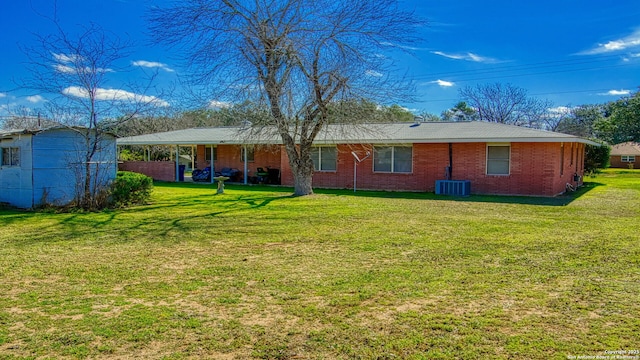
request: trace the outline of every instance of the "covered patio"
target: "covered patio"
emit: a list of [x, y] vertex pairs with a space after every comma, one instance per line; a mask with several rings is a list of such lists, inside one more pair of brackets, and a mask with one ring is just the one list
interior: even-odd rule
[[[256, 182], [265, 183], [279, 184], [279, 176], [282, 153], [281, 146], [272, 141], [256, 141], [250, 142], [246, 140], [241, 128], [195, 128], [162, 133], [151, 134], [118, 139], [119, 154], [124, 147], [142, 147], [145, 159], [137, 161], [119, 161], [119, 170], [139, 172], [151, 177], [155, 180], [180, 182], [185, 181], [203, 182], [214, 183], [216, 175], [228, 177], [230, 182], [247, 184]], [[170, 148], [168, 160], [151, 160], [150, 146], [161, 146]], [[184, 158], [185, 148], [189, 154], [190, 164], [192, 171], [191, 176], [185, 174], [186, 166], [176, 159]]]

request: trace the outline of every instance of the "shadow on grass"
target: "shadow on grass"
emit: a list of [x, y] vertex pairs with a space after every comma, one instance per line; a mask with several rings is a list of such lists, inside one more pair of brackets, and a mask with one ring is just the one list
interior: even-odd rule
[[[566, 193], [555, 197], [525, 196], [491, 195], [454, 196], [438, 195], [432, 192], [405, 192], [383, 191], [359, 190], [355, 192], [345, 189], [314, 189], [314, 193], [328, 195], [379, 198], [405, 199], [447, 201], [474, 202], [519, 204], [549, 206], [565, 206], [597, 187], [606, 185], [598, 182], [584, 182], [586, 183], [575, 191]], [[232, 185], [232, 189], [247, 191], [265, 192], [289, 194], [293, 192], [293, 188], [287, 187], [262, 185], [258, 186], [250, 185]]]
[[[50, 214], [58, 219], [46, 224], [39, 224], [39, 235], [30, 242], [49, 241], [47, 233], [56, 233], [59, 226], [63, 226], [67, 234], [83, 234], [90, 237], [104, 236], [106, 230], [113, 234], [121, 233], [126, 240], [126, 234], [134, 230], [142, 230], [154, 232], [158, 236], [166, 238], [171, 231], [183, 230], [184, 223], [197, 218], [209, 218], [250, 211], [264, 207], [273, 202], [293, 198], [293, 189], [289, 187], [258, 185], [246, 185], [232, 184], [227, 187], [229, 194], [217, 195], [215, 187], [205, 193], [187, 191], [170, 196], [153, 204], [93, 213]], [[418, 192], [361, 191], [321, 189], [314, 190], [316, 194], [341, 197], [377, 198], [488, 203], [499, 203], [544, 206], [565, 206], [597, 187], [606, 185], [598, 182], [587, 182], [576, 191], [555, 197], [544, 197], [477, 195], [462, 197], [436, 195], [432, 193]], [[0, 227], [36, 220], [41, 217], [50, 218], [47, 213], [30, 212], [4, 208], [0, 208]], [[176, 192], [191, 189], [203, 189], [202, 185], [179, 183], [158, 183], [157, 187], [170, 191], [174, 188]], [[135, 214], [141, 214], [139, 220], [127, 221]], [[111, 224], [118, 224], [115, 228], [110, 229]]]

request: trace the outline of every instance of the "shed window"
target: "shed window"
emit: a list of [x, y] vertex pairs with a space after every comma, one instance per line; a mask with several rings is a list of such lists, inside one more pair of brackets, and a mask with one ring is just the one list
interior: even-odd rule
[[311, 150], [311, 155], [314, 165], [314, 171], [336, 171], [337, 167], [337, 147], [313, 147]]
[[486, 171], [487, 175], [509, 175], [510, 167], [510, 145], [487, 145], [487, 158]]
[[20, 164], [20, 149], [17, 147], [10, 147], [6, 148], [2, 148], [2, 165], [5, 166], [19, 166]]
[[626, 155], [621, 156], [621, 161], [624, 162], [635, 162], [635, 155]]
[[374, 172], [412, 173], [412, 146], [381, 146], [379, 147], [374, 147]]

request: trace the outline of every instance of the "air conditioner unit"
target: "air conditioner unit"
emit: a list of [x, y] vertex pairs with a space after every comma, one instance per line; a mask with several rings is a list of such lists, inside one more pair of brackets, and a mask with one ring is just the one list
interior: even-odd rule
[[440, 195], [470, 196], [470, 180], [436, 180], [435, 194]]

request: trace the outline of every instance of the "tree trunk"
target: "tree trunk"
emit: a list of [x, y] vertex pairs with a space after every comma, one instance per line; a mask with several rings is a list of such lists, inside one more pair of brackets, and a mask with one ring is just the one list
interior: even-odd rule
[[287, 153], [290, 167], [292, 172], [294, 183], [294, 196], [301, 196], [313, 194], [312, 183], [312, 179], [314, 171], [314, 166], [308, 150], [309, 147], [299, 146], [294, 144], [290, 137], [284, 137], [285, 143], [285, 149]]
[[81, 202], [81, 207], [85, 210], [92, 210], [93, 201], [93, 197], [91, 191], [91, 183], [92, 179], [90, 162], [87, 160], [84, 165], [85, 167], [84, 181], [83, 198]]
[[299, 166], [294, 170], [293, 168], [294, 186], [294, 196], [300, 196], [309, 195], [313, 194], [312, 184], [313, 170], [313, 165], [309, 170], [308, 166]]

